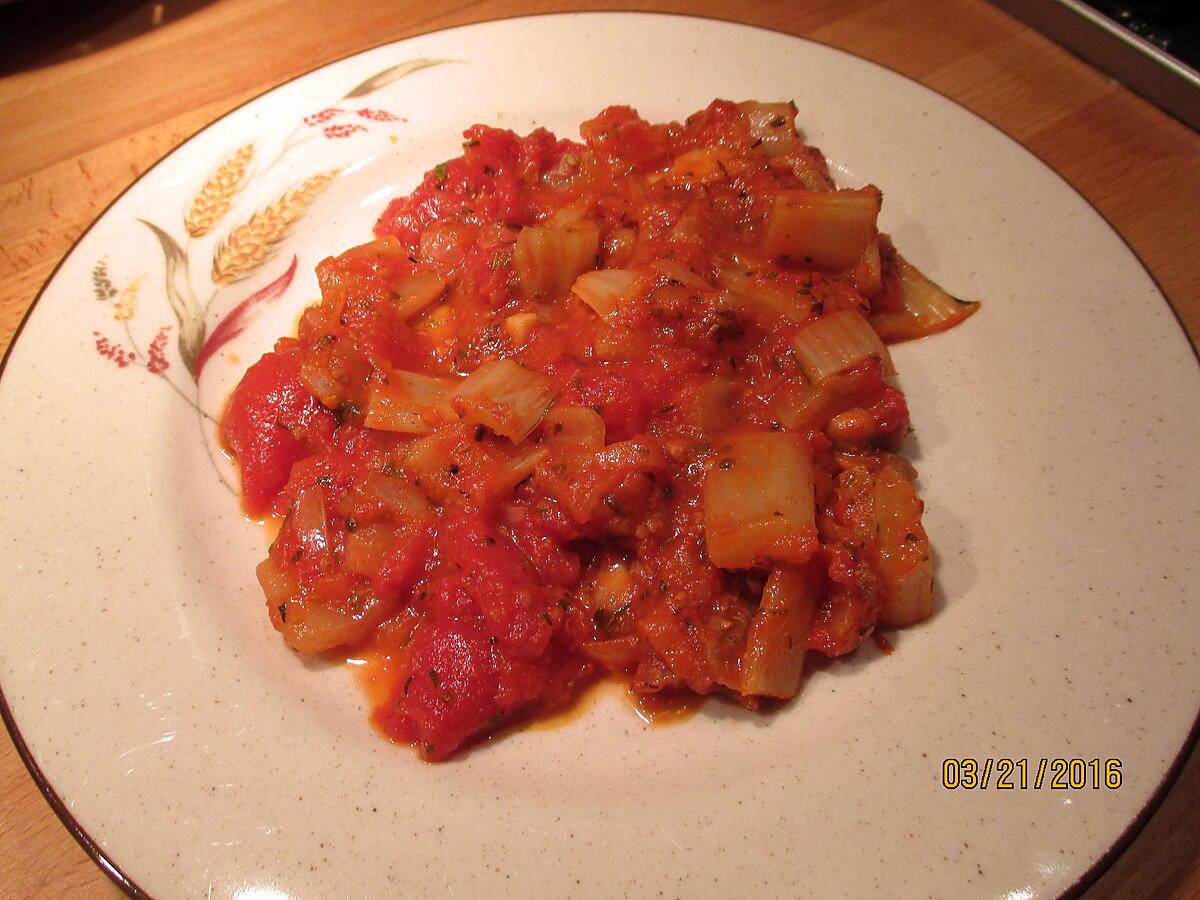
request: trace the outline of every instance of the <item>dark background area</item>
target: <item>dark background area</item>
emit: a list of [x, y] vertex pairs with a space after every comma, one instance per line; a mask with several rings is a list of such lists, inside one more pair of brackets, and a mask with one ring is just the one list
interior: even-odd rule
[[[0, 75], [75, 58], [118, 43], [181, 18], [211, 1], [207, 0], [65, 0], [0, 0]], [[1200, 71], [1200, 4], [1177, 0], [1084, 0], [1088, 5], [1194, 68]]]
[[121, 42], [181, 18], [207, 4], [210, 0], [160, 0], [154, 3], [143, 0], [9, 0], [0, 3], [0, 75], [75, 58]]
[[1200, 70], [1200, 5], [1182, 0], [1139, 0], [1135, 2], [1122, 2], [1118, 0], [1084, 0], [1087, 4], [1124, 27], [1164, 50], [1194, 69]]

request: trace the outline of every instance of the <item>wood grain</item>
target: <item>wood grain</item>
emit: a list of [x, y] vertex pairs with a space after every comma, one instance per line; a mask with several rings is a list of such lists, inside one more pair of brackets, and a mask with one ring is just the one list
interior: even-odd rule
[[[92, 220], [127, 186], [178, 142], [245, 100], [306, 70], [381, 42], [443, 27], [519, 14], [590, 8], [591, 3], [456, 0], [434, 5], [408, 0], [384, 3], [367, 0], [217, 0], [180, 19], [96, 52], [0, 78], [0, 349], [5, 348], [44, 280]], [[604, 4], [608, 8], [686, 12], [745, 22], [813, 38], [884, 64], [956, 100], [1014, 137], [1061, 174], [1103, 214], [1146, 264], [1179, 314], [1194, 343], [1200, 335], [1200, 279], [1195, 235], [1200, 234], [1200, 136], [981, 0], [770, 0], [673, 2]], [[113, 897], [120, 893], [74, 841], [41, 796], [6, 737], [0, 750], [0, 896]], [[1200, 801], [1200, 754], [1192, 753], [1181, 777], [1142, 833], [1086, 895], [1092, 900], [1130, 895], [1200, 898], [1200, 832], [1194, 824]]]

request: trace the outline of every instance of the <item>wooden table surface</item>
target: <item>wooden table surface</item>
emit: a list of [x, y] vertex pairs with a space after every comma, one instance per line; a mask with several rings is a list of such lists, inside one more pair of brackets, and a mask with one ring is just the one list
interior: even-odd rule
[[[444, 3], [365, 0], [169, 0], [165, 3], [117, 2], [72, 25], [59, 15], [52, 29], [37, 31], [23, 10], [22, 33], [10, 28], [0, 65], [11, 73], [0, 77], [0, 350], [6, 348], [20, 320], [51, 271], [90, 222], [127, 186], [173, 146], [235, 106], [282, 81], [324, 63], [379, 43], [449, 26], [521, 14], [595, 7], [587, 2], [454, 0]], [[1104, 215], [1146, 264], [1182, 319], [1195, 344], [1200, 331], [1200, 136], [982, 0], [691, 0], [617, 2], [605, 7], [697, 13], [770, 27], [836, 46], [890, 67], [954, 99], [1004, 130], [1061, 174]], [[0, 896], [115, 897], [120, 893], [69, 835], [37, 790], [9, 739], [0, 737]], [[1193, 752], [1179, 779], [1145, 829], [1087, 894], [1088, 898], [1138, 896], [1200, 897], [1200, 753]]]

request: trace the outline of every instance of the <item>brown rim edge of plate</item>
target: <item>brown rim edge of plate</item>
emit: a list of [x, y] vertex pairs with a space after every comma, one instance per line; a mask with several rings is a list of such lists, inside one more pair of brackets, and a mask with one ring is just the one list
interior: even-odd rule
[[[886, 71], [942, 98], [1015, 144], [1039, 162], [1077, 196], [1108, 226], [1143, 269], [1172, 313], [1200, 366], [1200, 349], [1192, 339], [1178, 311], [1145, 261], [1097, 206], [1043, 158], [991, 121], [939, 90], [885, 64], [819, 40], [770, 27], [691, 13], [668, 13], [644, 10], [595, 9], [583, 11], [568, 10], [528, 15], [503, 16], [423, 31], [367, 46], [322, 63], [267, 88], [216, 117], [171, 147], [115, 196], [72, 243], [55, 266], [22, 317], [0, 362], [0, 377], [4, 373], [18, 339], [50, 284], [81, 242], [128, 192], [159, 167], [166, 159], [209, 128], [270, 93], [326, 67], [394, 43], [444, 31], [501, 21], [569, 16], [620, 14], [648, 15], [713, 22], [766, 32], [821, 46]], [[72, 814], [39, 767], [22, 736], [0, 684], [0, 715], [17, 751], [40, 792], [71, 835], [98, 866], [124, 893], [137, 900], [150, 900], [151, 896], [126, 874], [119, 864], [109, 857]], [[1200, 741], [1200, 709], [1181, 747], [1148, 800], [1111, 845], [1078, 878], [1059, 895], [1062, 900], [1079, 897], [1101, 877], [1126, 850], [1161, 806], [1179, 776], [1190, 754]]]

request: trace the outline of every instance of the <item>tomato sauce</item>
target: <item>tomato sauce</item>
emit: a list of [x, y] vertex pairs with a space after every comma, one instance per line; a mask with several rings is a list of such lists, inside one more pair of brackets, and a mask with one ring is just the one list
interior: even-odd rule
[[413, 193], [393, 200], [375, 226], [376, 240], [324, 260], [317, 269], [323, 299], [303, 313], [296, 332], [251, 366], [229, 401], [222, 433], [239, 466], [246, 509], [283, 520], [258, 574], [272, 623], [299, 654], [342, 653], [356, 660], [378, 729], [437, 761], [511, 723], [568, 709], [580, 690], [607, 672], [623, 678], [647, 720], [684, 716], [707, 694], [721, 693], [749, 707], [796, 693], [806, 650], [836, 655], [852, 651], [879, 625], [909, 625], [928, 614], [931, 568], [910, 466], [893, 453], [908, 432], [908, 411], [872, 322], [874, 298], [882, 298], [893, 335], [908, 336], [925, 321], [906, 285], [916, 277], [876, 228], [878, 190], [836, 191], [820, 153], [798, 140], [791, 105], [716, 101], [682, 123], [650, 124], [626, 107], [611, 107], [581, 126], [578, 142], [538, 130], [525, 137], [479, 124], [464, 132], [463, 153], [431, 169]]

